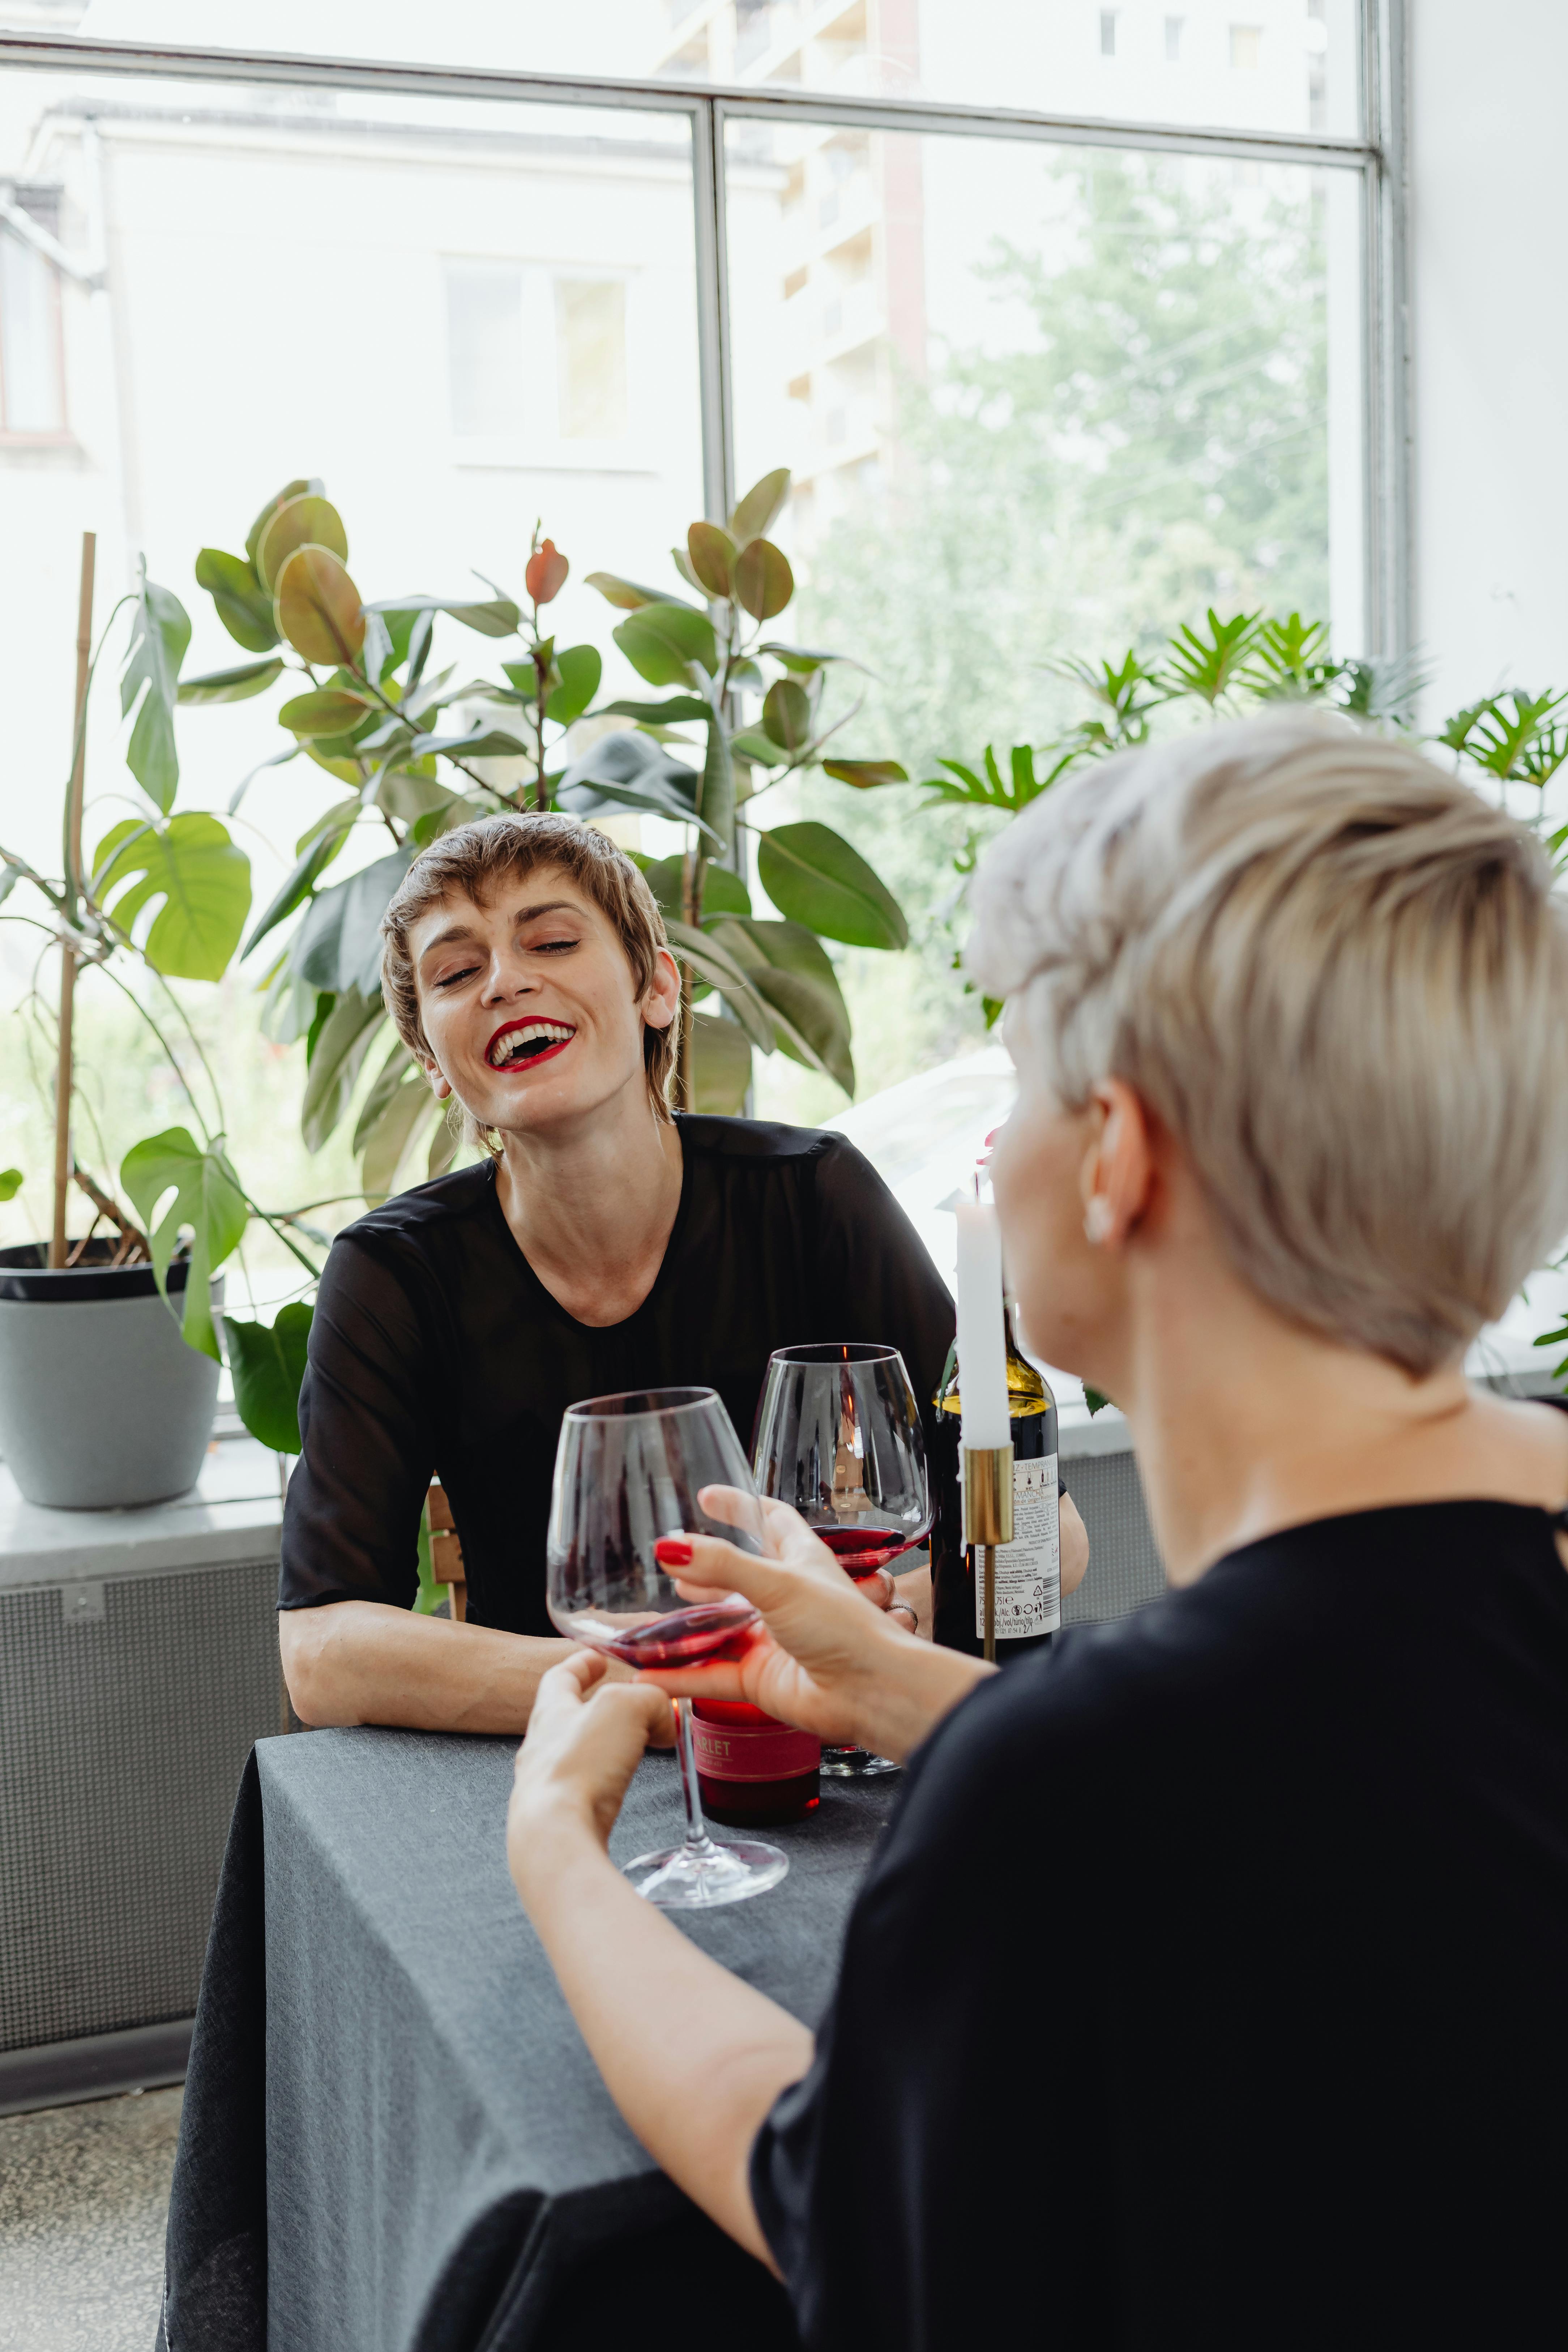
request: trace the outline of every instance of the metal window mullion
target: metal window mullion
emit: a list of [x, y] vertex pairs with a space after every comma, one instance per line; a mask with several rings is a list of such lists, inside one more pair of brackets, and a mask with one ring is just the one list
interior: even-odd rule
[[692, 114], [692, 161], [695, 220], [700, 379], [705, 510], [710, 519], [722, 522], [735, 504], [732, 375], [728, 293], [723, 108], [715, 100], [703, 100]]

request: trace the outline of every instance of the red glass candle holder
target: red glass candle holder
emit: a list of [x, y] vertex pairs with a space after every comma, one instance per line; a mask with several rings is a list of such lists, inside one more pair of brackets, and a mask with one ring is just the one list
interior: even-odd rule
[[794, 1729], [745, 1703], [697, 1699], [692, 1704], [692, 1729], [701, 1805], [716, 1821], [731, 1825], [781, 1824], [802, 1819], [819, 1805], [821, 1743], [815, 1736]]

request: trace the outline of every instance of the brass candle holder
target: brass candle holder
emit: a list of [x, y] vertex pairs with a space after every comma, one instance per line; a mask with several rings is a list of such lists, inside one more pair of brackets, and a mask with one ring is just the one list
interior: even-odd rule
[[995, 1549], [1014, 1540], [1014, 1447], [1010, 1442], [1001, 1446], [963, 1449], [963, 1536], [964, 1544], [983, 1555], [984, 1583], [984, 1655], [987, 1662], [995, 1662]]

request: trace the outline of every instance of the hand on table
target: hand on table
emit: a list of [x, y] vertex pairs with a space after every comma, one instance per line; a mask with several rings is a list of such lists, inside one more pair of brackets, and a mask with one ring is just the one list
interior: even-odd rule
[[[896, 1757], [907, 1753], [974, 1679], [972, 1662], [921, 1641], [886, 1613], [897, 1589], [883, 1570], [858, 1584], [793, 1510], [774, 1500], [761, 1505], [770, 1555], [759, 1559], [718, 1538], [696, 1535], [660, 1539], [658, 1557], [685, 1598], [697, 1601], [734, 1591], [754, 1602], [764, 1622], [735, 1656], [710, 1659], [685, 1668], [647, 1671], [639, 1678], [674, 1695], [745, 1701], [834, 1745], [862, 1744]], [[714, 1513], [743, 1500], [724, 1488], [710, 1488], [699, 1499]]]
[[540, 1682], [526, 1738], [518, 1751], [508, 1817], [508, 1854], [514, 1883], [523, 1894], [528, 1864], [542, 1852], [542, 1830], [574, 1825], [589, 1829], [603, 1848], [606, 1844], [628, 1786], [647, 1745], [669, 1746], [673, 1739], [673, 1713], [662, 1693], [645, 1683], [610, 1681], [603, 1656], [582, 1650], [551, 1670]]

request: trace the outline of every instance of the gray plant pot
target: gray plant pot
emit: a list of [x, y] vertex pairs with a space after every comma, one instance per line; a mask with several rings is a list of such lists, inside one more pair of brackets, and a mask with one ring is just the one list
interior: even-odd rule
[[[178, 1261], [168, 1269], [171, 1307], [159, 1295], [149, 1265], [110, 1268], [101, 1244], [77, 1268], [48, 1270], [41, 1244], [0, 1249], [0, 1450], [23, 1496], [31, 1503], [77, 1509], [126, 1507], [169, 1499], [188, 1491], [196, 1482], [211, 1432], [219, 1372], [217, 1363], [184, 1343], [177, 1322], [188, 1268]], [[222, 1301], [222, 1276], [212, 1282], [215, 1313]]]

